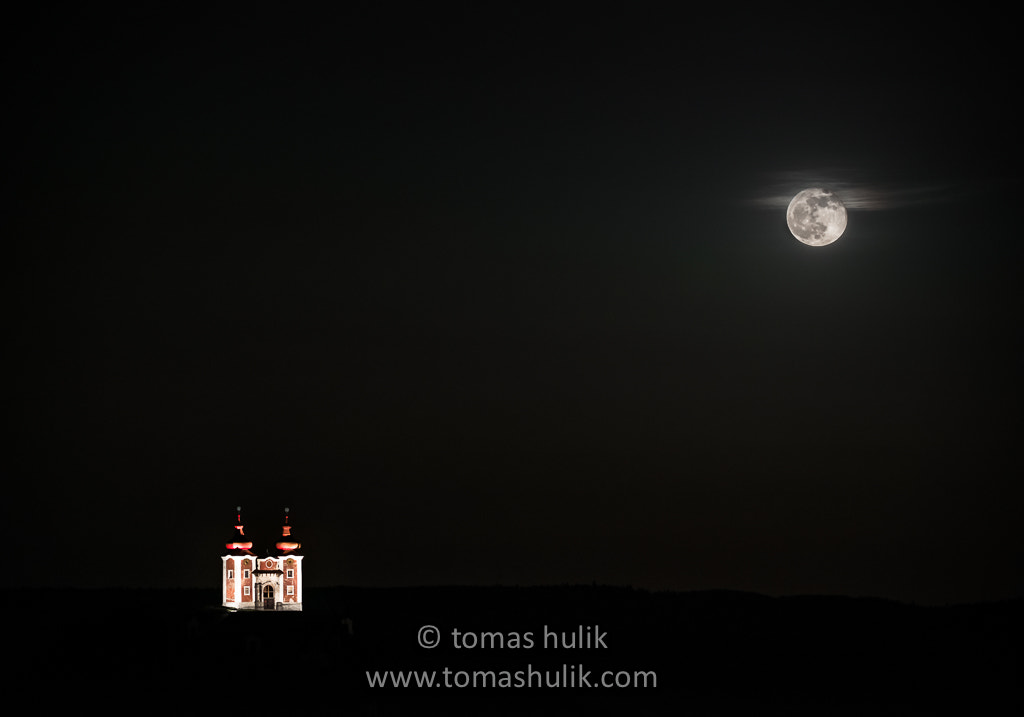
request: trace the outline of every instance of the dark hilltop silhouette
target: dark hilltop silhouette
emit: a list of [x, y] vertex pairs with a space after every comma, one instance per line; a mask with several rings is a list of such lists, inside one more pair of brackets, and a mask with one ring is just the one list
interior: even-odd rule
[[[218, 590], [40, 590], [5, 599], [11, 647], [19, 657], [7, 675], [12, 684], [87, 685], [108, 704], [139, 699], [172, 685], [167, 698], [186, 700], [240, 679], [289, 685], [286, 692], [296, 699], [330, 699], [342, 714], [402, 714], [429, 708], [472, 714], [735, 714], [899, 714], [951, 703], [978, 706], [1021, 700], [1017, 688], [1024, 635], [1024, 600], [931, 607], [870, 598], [810, 596], [774, 597], [731, 591], [673, 593], [604, 586], [496, 587], [309, 588], [303, 613], [235, 612], [220, 607]], [[447, 667], [453, 687], [370, 687], [367, 675], [409, 670], [442, 678]], [[590, 684], [604, 671], [649, 684], [601, 688]], [[426, 625], [437, 626], [440, 644], [430, 650], [417, 645], [418, 631]], [[498, 684], [502, 676], [527, 675], [534, 670], [533, 685]], [[59, 690], [45, 693], [56, 699], [70, 696]], [[458, 648], [452, 644], [453, 629], [463, 640]]]

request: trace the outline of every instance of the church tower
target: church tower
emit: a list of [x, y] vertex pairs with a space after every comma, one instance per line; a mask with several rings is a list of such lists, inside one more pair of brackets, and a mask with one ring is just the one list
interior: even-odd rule
[[245, 535], [239, 506], [235, 528], [236, 533], [226, 545], [228, 553], [221, 558], [224, 565], [222, 606], [237, 609], [302, 611], [302, 555], [298, 554], [301, 545], [292, 534], [288, 511], [286, 507], [281, 533], [274, 550], [263, 556], [253, 552], [251, 538]]
[[282, 592], [279, 601], [280, 609], [291, 610], [302, 610], [302, 556], [297, 553], [302, 546], [291, 533], [291, 527], [289, 523], [289, 510], [286, 506], [282, 530], [282, 534], [275, 546], [279, 568], [282, 572], [281, 583]]
[[255, 566], [256, 555], [252, 551], [252, 539], [245, 534], [241, 516], [241, 506], [237, 506], [235, 533], [226, 544], [227, 554], [222, 557], [223, 566], [222, 581], [222, 606], [238, 609], [252, 609], [254, 605], [254, 598], [252, 572]]

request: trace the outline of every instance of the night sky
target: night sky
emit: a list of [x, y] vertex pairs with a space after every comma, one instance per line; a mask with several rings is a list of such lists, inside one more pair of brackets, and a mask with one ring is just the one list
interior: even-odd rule
[[[589, 9], [407, 9], [377, 3], [323, 17], [279, 6], [192, 14], [171, 3], [109, 15], [77, 6], [44, 9], [8, 27], [4, 285], [9, 297], [7, 402], [13, 414], [4, 506], [7, 546], [24, 584], [46, 586], [216, 587], [237, 504], [257, 547], [274, 543], [285, 505], [304, 548], [307, 585], [609, 584], [654, 589], [869, 595], [928, 603], [999, 599], [1024, 594], [1022, 535], [1018, 196], [1019, 128], [1008, 33], [992, 18], [873, 15], [845, 7], [697, 16]], [[789, 197], [812, 185], [830, 188], [848, 205], [849, 228], [835, 244], [815, 249], [795, 241], [784, 221]], [[114, 554], [118, 569], [96, 568]]]

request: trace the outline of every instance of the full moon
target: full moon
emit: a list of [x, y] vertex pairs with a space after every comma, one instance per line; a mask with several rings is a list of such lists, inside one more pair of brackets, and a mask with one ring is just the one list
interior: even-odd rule
[[847, 225], [847, 214], [845, 206], [832, 192], [819, 188], [809, 188], [798, 193], [791, 201], [787, 210], [787, 223], [792, 234], [802, 243], [812, 246], [824, 246], [832, 243], [842, 235]]

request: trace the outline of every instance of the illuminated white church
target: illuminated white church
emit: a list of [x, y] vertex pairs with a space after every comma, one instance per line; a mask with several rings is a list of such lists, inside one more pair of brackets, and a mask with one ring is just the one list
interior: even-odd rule
[[296, 553], [302, 545], [291, 535], [291, 527], [288, 522], [288, 511], [286, 507], [282, 534], [271, 554], [263, 556], [253, 552], [251, 538], [245, 535], [239, 505], [233, 539], [226, 543], [227, 554], [222, 557], [223, 566], [222, 583], [222, 606], [238, 610], [271, 610], [302, 611], [302, 556]]

